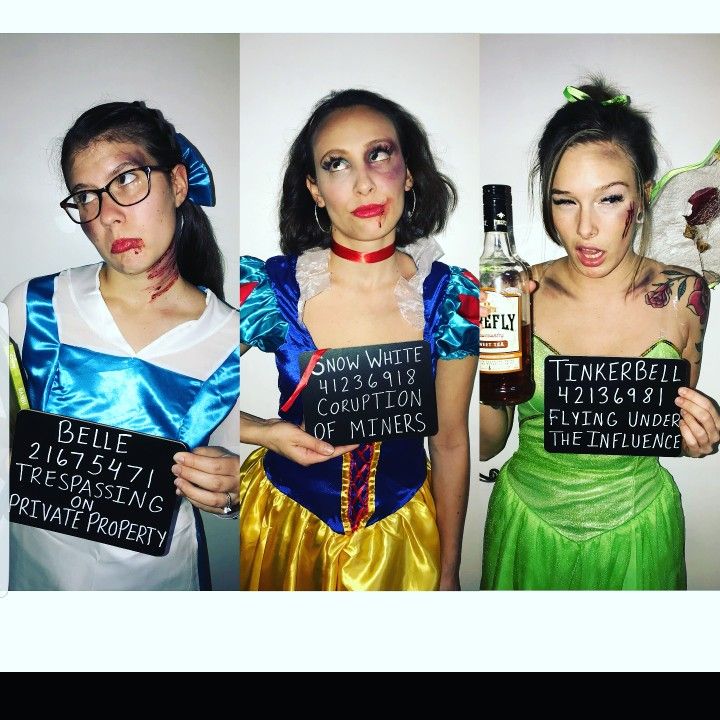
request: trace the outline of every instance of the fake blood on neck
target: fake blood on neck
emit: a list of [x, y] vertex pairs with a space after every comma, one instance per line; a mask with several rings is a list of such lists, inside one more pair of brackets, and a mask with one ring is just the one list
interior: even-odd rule
[[151, 295], [150, 300], [151, 302], [165, 293], [172, 287], [179, 277], [179, 272], [176, 258], [175, 243], [173, 242], [163, 254], [147, 271], [147, 277], [151, 284], [146, 289]]

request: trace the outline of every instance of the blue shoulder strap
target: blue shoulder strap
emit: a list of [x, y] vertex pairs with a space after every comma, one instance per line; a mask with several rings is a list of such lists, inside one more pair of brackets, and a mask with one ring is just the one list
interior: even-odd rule
[[57, 274], [32, 279], [28, 284], [26, 302], [26, 328], [22, 352], [23, 363], [28, 375], [28, 395], [31, 408], [44, 411], [50, 382], [56, 371], [59, 352], [59, 340], [58, 329], [53, 306], [53, 299]]

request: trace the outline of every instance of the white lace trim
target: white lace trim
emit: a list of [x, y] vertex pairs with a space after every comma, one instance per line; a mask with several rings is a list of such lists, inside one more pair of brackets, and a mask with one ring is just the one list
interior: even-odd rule
[[[444, 254], [438, 243], [433, 238], [425, 238], [399, 250], [412, 258], [418, 271], [408, 280], [400, 276], [395, 288], [395, 294], [401, 314], [406, 321], [414, 327], [423, 330], [424, 324], [423, 284], [430, 272], [432, 264]], [[296, 277], [300, 290], [298, 305], [298, 319], [301, 323], [306, 302], [330, 287], [329, 257], [330, 249], [311, 249], [299, 256], [296, 267]]]
[[406, 321], [414, 327], [423, 330], [425, 326], [423, 296], [423, 284], [430, 272], [432, 264], [444, 254], [438, 243], [433, 238], [425, 238], [400, 250], [411, 257], [415, 263], [417, 268], [416, 274], [408, 280], [402, 277], [398, 281], [395, 288], [395, 294], [401, 314]]
[[300, 289], [300, 296], [298, 302], [298, 319], [301, 324], [306, 302], [330, 287], [329, 257], [330, 249], [311, 249], [301, 254], [298, 258], [296, 266], [296, 280]]

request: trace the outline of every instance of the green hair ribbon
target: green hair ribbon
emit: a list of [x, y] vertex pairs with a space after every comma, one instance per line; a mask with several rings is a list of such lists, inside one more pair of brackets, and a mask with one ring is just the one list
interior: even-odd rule
[[[563, 93], [568, 102], [573, 103], [579, 101], [584, 101], [593, 99], [586, 93], [572, 86], [566, 86]], [[624, 95], [618, 95], [606, 100], [600, 102], [601, 106], [620, 105], [628, 105], [630, 102], [630, 96]]]

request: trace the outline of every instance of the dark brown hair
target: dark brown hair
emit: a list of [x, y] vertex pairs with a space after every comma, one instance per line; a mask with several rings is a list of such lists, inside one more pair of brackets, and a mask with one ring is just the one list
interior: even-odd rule
[[543, 221], [548, 236], [557, 244], [561, 244], [552, 219], [551, 189], [557, 167], [565, 151], [576, 145], [599, 142], [608, 142], [617, 146], [627, 155], [635, 170], [639, 196], [644, 217], [640, 250], [642, 255], [647, 245], [650, 230], [649, 201], [644, 190], [645, 184], [655, 177], [658, 162], [653, 128], [645, 113], [635, 108], [629, 103], [601, 104], [622, 93], [610, 86], [600, 76], [592, 76], [587, 84], [580, 85], [578, 89], [587, 94], [589, 99], [565, 103], [546, 124], [538, 145], [535, 165], [531, 173], [531, 181], [539, 176]]
[[[279, 214], [280, 243], [283, 254], [298, 254], [315, 247], [330, 247], [331, 234], [321, 230], [315, 218], [315, 204], [306, 186], [306, 178], [315, 178], [313, 142], [316, 133], [323, 123], [333, 112], [347, 108], [362, 106], [375, 110], [390, 120], [395, 128], [406, 165], [412, 175], [415, 195], [414, 213], [404, 212], [396, 228], [396, 245], [401, 248], [421, 238], [441, 231], [457, 202], [457, 193], [452, 181], [438, 170], [430, 148], [427, 135], [419, 121], [399, 104], [370, 91], [355, 88], [331, 93], [319, 101], [293, 143], [288, 154], [282, 189]], [[331, 224], [325, 208], [317, 208], [320, 225], [329, 229]]]
[[[67, 186], [72, 161], [77, 153], [98, 141], [131, 142], [143, 147], [155, 164], [172, 167], [183, 163], [181, 150], [178, 145], [174, 126], [156, 109], [148, 108], [143, 101], [128, 102], [113, 102], [95, 106], [82, 114], [68, 131], [63, 141], [61, 153], [61, 167]], [[186, 198], [176, 211], [175, 249], [179, 273], [184, 279], [193, 284], [209, 288], [219, 299], [224, 299], [223, 280], [224, 275], [222, 255], [216, 241], [210, 221], [202, 207]]]

